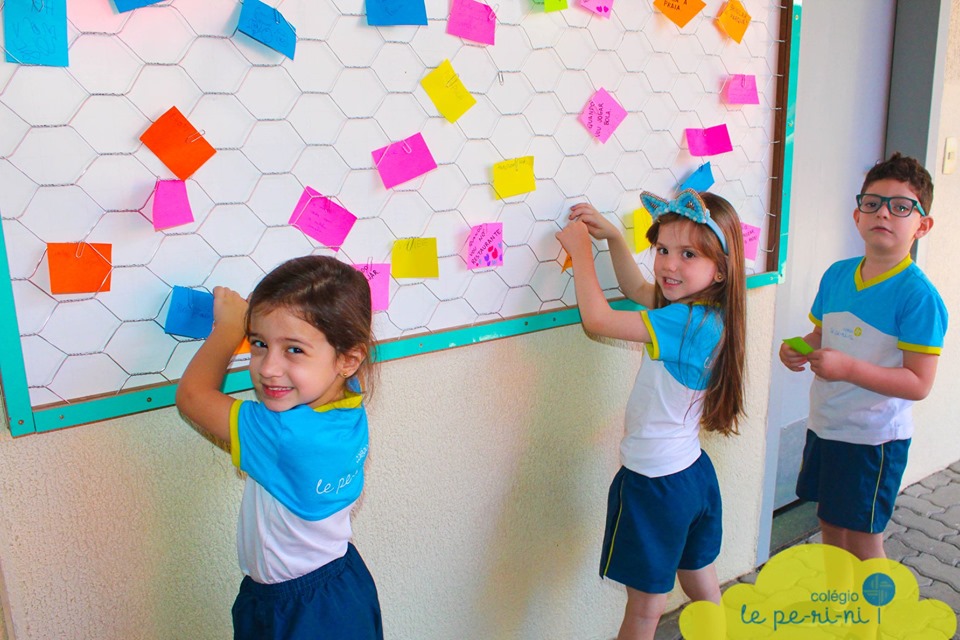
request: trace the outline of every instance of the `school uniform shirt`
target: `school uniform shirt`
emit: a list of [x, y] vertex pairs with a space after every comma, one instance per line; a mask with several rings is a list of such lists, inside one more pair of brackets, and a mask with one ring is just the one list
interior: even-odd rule
[[242, 499], [237, 532], [238, 556], [241, 570], [257, 582], [269, 584], [300, 577], [344, 555], [351, 536], [350, 510], [362, 491], [364, 463], [368, 445], [368, 425], [361, 394], [348, 392], [344, 399], [314, 409], [304, 405], [282, 412], [273, 412], [257, 402], [236, 401], [231, 410], [231, 450], [234, 464], [248, 474]]
[[678, 472], [692, 465], [701, 455], [699, 434], [703, 395], [709, 381], [710, 370], [723, 330], [721, 314], [716, 306], [700, 304], [691, 305], [675, 303], [663, 308], [640, 312], [651, 336], [651, 342], [647, 344], [647, 355], [638, 373], [625, 413], [625, 434], [620, 446], [621, 462], [626, 468], [648, 477], [658, 477]]
[[[835, 263], [824, 274], [809, 317], [822, 331], [821, 346], [838, 350], [882, 367], [902, 367], [904, 351], [940, 355], [948, 319], [946, 307], [936, 289], [908, 255], [894, 268], [868, 281], [862, 281], [860, 268], [864, 258], [852, 258]], [[879, 394], [847, 382], [826, 380], [816, 377], [811, 385], [809, 428], [821, 438], [857, 444], [874, 445], [912, 437], [914, 427], [911, 411], [912, 401]]]

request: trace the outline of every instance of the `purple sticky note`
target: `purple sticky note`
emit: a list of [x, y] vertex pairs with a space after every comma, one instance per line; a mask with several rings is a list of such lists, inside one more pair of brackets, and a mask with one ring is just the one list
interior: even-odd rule
[[373, 159], [386, 189], [408, 181], [436, 168], [437, 165], [421, 134], [419, 133], [399, 142], [394, 142], [387, 146], [372, 152]]
[[453, 0], [447, 24], [447, 33], [476, 42], [483, 44], [493, 45], [495, 41], [496, 13], [487, 5], [473, 0]]
[[503, 223], [485, 223], [472, 227], [468, 239], [467, 248], [468, 268], [472, 270], [487, 267], [503, 266]]
[[305, 234], [331, 248], [338, 250], [358, 218], [343, 207], [329, 199], [310, 187], [306, 187], [289, 220], [289, 224], [299, 229]]
[[744, 255], [747, 260], [755, 260], [758, 251], [761, 229], [755, 226], [741, 222], [742, 232], [744, 243]]
[[684, 129], [690, 154], [696, 156], [709, 156], [732, 151], [732, 146], [728, 130], [725, 124], [703, 129], [690, 128]]
[[756, 81], [756, 77], [753, 75], [735, 74], [729, 78], [725, 86], [726, 102], [729, 104], [759, 104], [759, 100]]
[[605, 89], [600, 88], [587, 103], [580, 114], [579, 119], [592, 135], [605, 143], [627, 115], [626, 111]]
[[154, 228], [157, 231], [194, 222], [194, 218], [188, 199], [185, 182], [180, 180], [158, 180], [154, 191], [152, 215]]
[[581, 6], [591, 11], [604, 18], [609, 19], [613, 5], [613, 0], [580, 0]]
[[372, 311], [376, 311], [387, 310], [389, 303], [390, 265], [386, 263], [367, 263], [352, 265], [358, 270], [367, 278], [371, 292]]

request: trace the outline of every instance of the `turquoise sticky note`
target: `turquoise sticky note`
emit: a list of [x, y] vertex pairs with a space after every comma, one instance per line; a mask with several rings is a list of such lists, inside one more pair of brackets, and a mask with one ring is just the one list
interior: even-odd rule
[[190, 289], [185, 287], [174, 286], [163, 331], [169, 334], [202, 339], [208, 337], [212, 330], [214, 298], [211, 293], [201, 290]]
[[156, 4], [163, 0], [114, 0], [118, 11], [120, 13], [129, 11], [149, 5]]
[[242, 7], [238, 25], [238, 30], [246, 35], [293, 60], [297, 39], [295, 28], [283, 16], [278, 10], [258, 0], [244, 0]]
[[68, 67], [67, 17], [66, 0], [45, 0], [41, 2], [34, 0], [6, 0], [3, 7], [5, 61], [13, 63], [61, 67]]
[[802, 355], [807, 355], [813, 352], [815, 350], [800, 337], [789, 338], [784, 339], [783, 342]]
[[706, 162], [699, 167], [694, 173], [685, 180], [678, 190], [679, 192], [689, 188], [698, 192], [707, 191], [715, 182], [710, 163]]
[[427, 18], [424, 0], [366, 0], [367, 22], [369, 26], [420, 25], [427, 25]]

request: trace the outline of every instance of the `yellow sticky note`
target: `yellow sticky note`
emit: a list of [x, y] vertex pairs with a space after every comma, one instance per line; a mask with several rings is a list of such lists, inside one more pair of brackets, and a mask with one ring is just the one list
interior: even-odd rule
[[634, 232], [634, 252], [638, 253], [649, 248], [651, 245], [646, 236], [646, 234], [652, 224], [652, 216], [643, 206], [633, 212]]
[[705, 7], [705, 3], [700, 0], [655, 0], [654, 6], [679, 27], [682, 28], [698, 13]]
[[508, 160], [495, 164], [493, 168], [493, 188], [496, 199], [502, 199], [536, 190], [536, 182], [534, 172], [534, 156], [528, 156]]
[[751, 17], [742, 3], [738, 0], [730, 0], [718, 16], [717, 20], [727, 34], [738, 43], [741, 43], [744, 34], [751, 21]]
[[398, 240], [394, 243], [391, 256], [391, 276], [399, 278], [439, 278], [439, 270], [437, 244], [436, 238], [411, 238]]
[[448, 60], [444, 60], [440, 65], [421, 80], [421, 84], [439, 112], [452, 124], [477, 102], [462, 83]]

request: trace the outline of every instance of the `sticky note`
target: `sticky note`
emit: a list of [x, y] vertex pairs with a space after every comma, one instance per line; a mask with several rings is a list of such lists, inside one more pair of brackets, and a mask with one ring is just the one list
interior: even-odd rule
[[732, 151], [732, 146], [728, 130], [725, 124], [703, 129], [693, 128], [684, 129], [690, 154], [697, 156], [709, 156]]
[[643, 206], [633, 212], [634, 236], [634, 252], [638, 253], [647, 249], [651, 246], [646, 234], [653, 222], [650, 214]]
[[278, 9], [272, 7], [258, 0], [243, 0], [238, 26], [239, 31], [289, 58], [294, 59], [297, 38], [295, 27], [285, 19]]
[[158, 180], [154, 192], [152, 214], [154, 229], [159, 231], [165, 229], [191, 223], [195, 220], [189, 202], [185, 182], [178, 180]]
[[467, 244], [467, 267], [472, 270], [488, 267], [497, 267], [503, 265], [503, 223], [484, 223], [471, 228]]
[[585, 8], [593, 12], [601, 17], [609, 19], [613, 5], [613, 0], [580, 0], [580, 5]]
[[453, 0], [446, 28], [447, 33], [482, 44], [491, 45], [495, 43], [496, 14], [488, 5], [472, 0]]
[[564, 260], [562, 264], [562, 272], [566, 271], [573, 266], [572, 258], [569, 254], [565, 254]]
[[679, 188], [678, 192], [689, 189], [699, 192], [708, 190], [715, 182], [710, 163], [706, 162], [699, 167], [693, 174], [687, 178]]
[[393, 143], [372, 152], [373, 160], [386, 189], [408, 181], [436, 168], [437, 165], [421, 134], [417, 133], [407, 139]]
[[214, 296], [208, 292], [178, 286], [174, 286], [164, 326], [164, 331], [169, 334], [201, 339], [208, 337], [212, 330], [213, 322]]
[[372, 310], [375, 311], [387, 310], [389, 303], [390, 264], [384, 263], [365, 263], [352, 265], [358, 270], [367, 278], [370, 288], [371, 294]]
[[428, 74], [421, 80], [421, 84], [429, 97], [438, 110], [449, 122], [453, 123], [476, 103], [476, 99], [471, 95], [455, 72], [449, 60], [444, 60], [439, 66]]
[[782, 341], [788, 346], [802, 355], [807, 355], [813, 352], [815, 350], [801, 337], [786, 338]]
[[759, 104], [759, 99], [755, 75], [735, 74], [730, 77], [725, 86], [725, 99], [728, 104]]
[[741, 222], [742, 233], [744, 244], [744, 255], [746, 259], [755, 261], [759, 245], [761, 230], [760, 228], [749, 224]]
[[718, 16], [717, 20], [725, 32], [734, 40], [738, 43], [741, 43], [743, 36], [751, 21], [751, 17], [742, 3], [738, 0], [730, 0]]
[[604, 88], [600, 88], [590, 99], [584, 107], [579, 117], [580, 121], [594, 137], [605, 143], [627, 115], [626, 111]]
[[158, 3], [163, 0], [114, 0], [119, 13], [130, 11], [134, 9]]
[[139, 138], [180, 180], [185, 180], [204, 164], [216, 151], [190, 123], [182, 113], [174, 106], [157, 119]]
[[112, 244], [79, 242], [81, 243], [47, 243], [47, 255], [51, 294], [93, 293], [110, 290], [112, 263]]
[[333, 249], [339, 249], [357, 220], [356, 216], [346, 209], [308, 186], [304, 190], [292, 213], [288, 223], [319, 242]]
[[707, 5], [701, 0], [655, 0], [654, 6], [679, 27], [682, 28]]
[[369, 26], [418, 25], [427, 25], [427, 18], [424, 0], [366, 0], [367, 22]]
[[395, 241], [391, 254], [391, 274], [398, 278], [434, 278], [439, 277], [439, 268], [436, 238], [409, 238]]
[[12, 63], [64, 67], [68, 66], [67, 10], [65, 0], [6, 0], [3, 6], [4, 38], [5, 60]]
[[493, 168], [493, 187], [496, 199], [501, 199], [533, 191], [537, 188], [534, 172], [534, 156], [526, 156], [496, 163]]
[[544, 0], [544, 8], [545, 12], [551, 12], [556, 11], [563, 10], [568, 8], [567, 0]]

